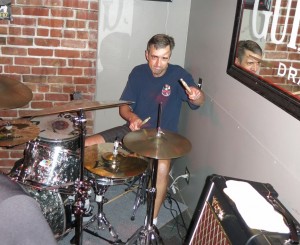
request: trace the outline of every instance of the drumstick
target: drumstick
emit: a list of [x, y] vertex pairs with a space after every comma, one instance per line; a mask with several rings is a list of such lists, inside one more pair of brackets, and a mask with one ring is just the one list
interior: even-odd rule
[[190, 88], [185, 81], [181, 78], [180, 81], [181, 83], [188, 92], [188, 93], [192, 94], [190, 93], [192, 92]]
[[151, 118], [152, 117], [150, 117], [146, 118], [142, 123], [141, 126], [147, 123]]

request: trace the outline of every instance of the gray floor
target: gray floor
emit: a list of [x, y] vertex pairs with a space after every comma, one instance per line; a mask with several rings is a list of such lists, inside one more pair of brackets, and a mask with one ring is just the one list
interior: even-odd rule
[[[117, 232], [123, 245], [139, 228], [143, 227], [147, 204], [144, 204], [139, 207], [136, 213], [135, 220], [131, 221], [133, 203], [136, 197], [135, 192], [128, 193], [124, 195], [124, 190], [127, 186], [122, 185], [118, 186], [110, 187], [105, 196], [109, 201], [104, 205], [103, 210], [106, 217]], [[187, 212], [187, 207], [183, 204], [178, 194], [176, 196], [168, 193], [164, 206], [161, 209], [157, 226], [160, 235], [165, 245], [182, 245], [185, 237], [190, 220], [189, 216]], [[90, 230], [97, 233], [100, 237], [100, 238], [83, 231], [83, 244], [89, 245], [114, 244], [110, 242], [114, 241], [106, 226], [104, 230], [99, 230], [97, 226], [97, 222], [94, 222], [89, 229]], [[75, 235], [75, 231], [73, 230], [65, 237], [58, 242], [59, 245], [66, 245], [71, 244], [70, 241]], [[96, 212], [97, 207], [96, 203], [92, 203]]]

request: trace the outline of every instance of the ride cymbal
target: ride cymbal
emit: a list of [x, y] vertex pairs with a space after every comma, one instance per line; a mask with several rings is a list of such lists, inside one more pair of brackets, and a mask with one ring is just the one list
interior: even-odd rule
[[89, 146], [85, 148], [84, 159], [84, 166], [88, 171], [101, 177], [114, 178], [127, 178], [134, 177], [144, 172], [147, 167], [148, 163], [144, 158], [131, 156], [131, 154], [126, 151], [122, 149], [118, 149], [118, 153], [115, 160], [112, 153], [114, 147], [113, 143], [103, 143], [105, 144], [100, 144]]
[[3, 76], [0, 76], [0, 109], [10, 109], [19, 108], [27, 104], [31, 101], [33, 96], [32, 92], [26, 85], [11, 78]]
[[142, 156], [157, 159], [170, 159], [179, 157], [184, 155], [191, 150], [191, 144], [189, 140], [182, 136], [178, 134], [168, 131], [159, 131], [156, 129], [142, 129], [140, 130], [131, 132], [126, 135], [123, 140], [125, 146], [130, 150]]
[[44, 109], [42, 110], [29, 112], [28, 114], [23, 115], [23, 117], [31, 117], [47, 115], [53, 114], [57, 114], [65, 112], [74, 112], [79, 111], [81, 110], [86, 111], [116, 107], [126, 104], [130, 104], [133, 102], [125, 101], [101, 101], [103, 102], [84, 100], [74, 100], [70, 102], [63, 105], [58, 106], [51, 108]]
[[19, 120], [6, 120], [0, 121], [0, 147], [10, 147], [22, 144], [34, 139], [39, 135], [40, 131], [40, 130], [37, 126], [30, 122], [26, 120], [22, 120], [18, 119]]

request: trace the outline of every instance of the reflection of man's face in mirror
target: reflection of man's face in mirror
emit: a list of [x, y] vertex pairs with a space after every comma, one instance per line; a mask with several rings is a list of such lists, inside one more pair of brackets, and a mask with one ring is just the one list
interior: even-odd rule
[[245, 40], [247, 41], [240, 41], [238, 45], [236, 58], [235, 63], [240, 66], [254, 73], [258, 73], [261, 64], [262, 56], [262, 51], [259, 45], [255, 42], [250, 40]]

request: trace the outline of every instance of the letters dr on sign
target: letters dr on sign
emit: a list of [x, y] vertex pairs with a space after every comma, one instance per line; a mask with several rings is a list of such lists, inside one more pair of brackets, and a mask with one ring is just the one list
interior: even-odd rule
[[[299, 28], [300, 22], [300, 0], [237, 0], [237, 6], [231, 46], [228, 63], [227, 73], [275, 104], [298, 119], [300, 119], [300, 32]], [[241, 62], [244, 53], [242, 44], [248, 42], [254, 42], [261, 48], [262, 52], [258, 57], [247, 51], [248, 59]]]

